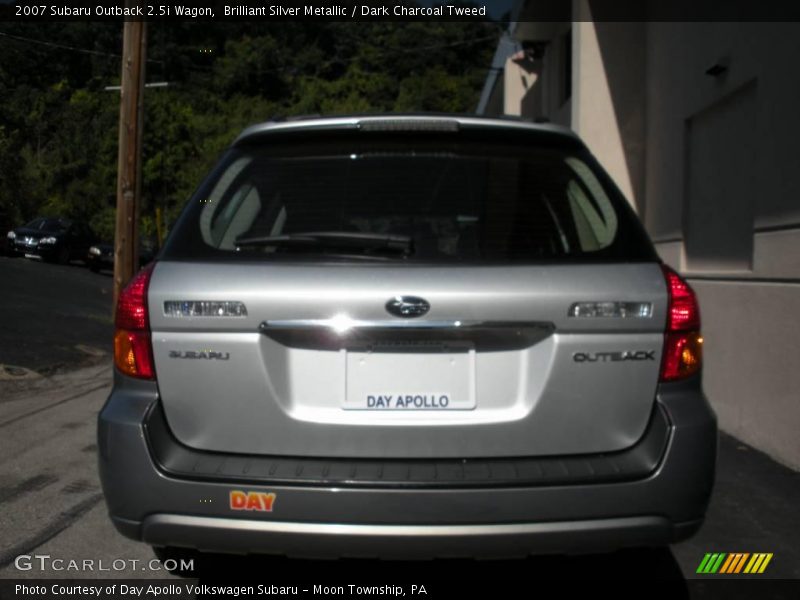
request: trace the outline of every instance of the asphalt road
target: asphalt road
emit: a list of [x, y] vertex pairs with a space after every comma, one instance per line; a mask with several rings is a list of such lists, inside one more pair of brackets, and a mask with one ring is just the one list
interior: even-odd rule
[[[112, 277], [106, 273], [92, 273], [80, 263], [57, 265], [31, 259], [0, 257], [0, 278], [3, 290], [0, 296], [0, 364], [13, 367], [21, 367], [45, 374], [89, 364], [110, 353], [113, 331], [112, 308]], [[18, 371], [6, 369], [6, 376], [12, 377]]]
[[[148, 570], [151, 549], [117, 535], [107, 518], [96, 470], [95, 418], [110, 389], [111, 371], [110, 356], [95, 357], [93, 366], [70, 370], [70, 349], [80, 343], [101, 349], [108, 346], [111, 323], [100, 318], [108, 312], [110, 280], [75, 267], [63, 267], [0, 259], [0, 276], [15, 282], [2, 296], [0, 354], [32, 367], [62, 364], [62, 368], [39, 378], [22, 381], [0, 381], [0, 578], [109, 577], [147, 578], [172, 577], [168, 572]], [[346, 574], [386, 577], [388, 583], [411, 572], [421, 580], [448, 578], [455, 580], [496, 581], [558, 577], [570, 580], [616, 577], [662, 578], [679, 582], [692, 576], [706, 552], [771, 552], [775, 555], [763, 578], [800, 579], [800, 475], [725, 434], [721, 439], [717, 482], [706, 524], [693, 540], [659, 550], [641, 550], [573, 557], [538, 557], [525, 560], [477, 562], [455, 561], [409, 564], [368, 561], [311, 562], [244, 557], [199, 557], [196, 564], [198, 576], [223, 572], [288, 574], [299, 573], [316, 578]], [[105, 561], [106, 568], [115, 558], [128, 561], [121, 570], [97, 571], [20, 570], [15, 564], [16, 557], [28, 554], [54, 558]], [[43, 321], [34, 326], [41, 336], [21, 347], [31, 319]], [[684, 586], [679, 596], [704, 597], [703, 588]], [[49, 353], [54, 347], [60, 359], [52, 360]], [[10, 309], [17, 312], [14, 318], [6, 314]]]

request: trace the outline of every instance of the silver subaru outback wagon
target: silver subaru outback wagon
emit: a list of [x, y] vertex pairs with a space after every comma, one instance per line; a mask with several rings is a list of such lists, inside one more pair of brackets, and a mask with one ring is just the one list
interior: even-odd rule
[[696, 295], [680, 276], [661, 263], [635, 213], [581, 141], [564, 128], [512, 120], [448, 116], [369, 116], [309, 119], [253, 126], [242, 133], [186, 206], [156, 261], [137, 275], [121, 295], [116, 315], [114, 388], [99, 417], [100, 473], [110, 516], [120, 533], [166, 552], [174, 548], [311, 557], [437, 558], [591, 552], [625, 547], [662, 545], [692, 536], [702, 522], [712, 488], [716, 450], [716, 419], [701, 389], [702, 340]]

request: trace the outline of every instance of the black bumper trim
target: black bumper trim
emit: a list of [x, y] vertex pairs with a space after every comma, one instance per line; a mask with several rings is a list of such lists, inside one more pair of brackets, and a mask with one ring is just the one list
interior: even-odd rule
[[548, 457], [441, 459], [359, 459], [231, 454], [196, 450], [181, 444], [170, 431], [161, 405], [157, 402], [149, 410], [143, 424], [145, 436], [153, 462], [166, 475], [180, 479], [209, 482], [274, 485], [330, 487], [427, 489], [525, 487], [611, 483], [644, 479], [655, 471], [666, 451], [672, 426], [665, 412], [656, 402], [648, 427], [639, 441], [628, 449], [613, 453]]

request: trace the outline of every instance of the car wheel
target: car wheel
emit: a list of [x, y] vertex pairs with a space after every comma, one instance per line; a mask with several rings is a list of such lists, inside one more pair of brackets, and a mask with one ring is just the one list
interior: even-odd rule
[[57, 259], [58, 264], [65, 264], [69, 263], [70, 258], [71, 254], [69, 247], [63, 246], [58, 250]]

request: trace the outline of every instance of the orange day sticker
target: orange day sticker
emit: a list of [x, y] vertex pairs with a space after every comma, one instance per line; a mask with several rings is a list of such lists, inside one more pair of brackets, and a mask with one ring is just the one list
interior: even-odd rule
[[231, 490], [229, 496], [231, 510], [259, 511], [264, 512], [272, 512], [276, 497], [275, 493], [256, 492], [254, 491], [247, 492], [238, 490]]

